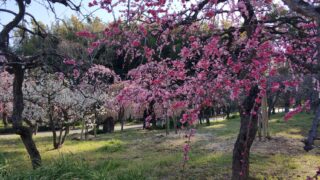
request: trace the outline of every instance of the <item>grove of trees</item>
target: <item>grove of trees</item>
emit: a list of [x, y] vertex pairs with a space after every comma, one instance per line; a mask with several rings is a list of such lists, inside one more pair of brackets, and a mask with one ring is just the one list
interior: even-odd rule
[[[268, 131], [268, 118], [275, 112], [275, 107], [284, 107], [286, 113], [285, 120], [304, 110], [311, 110], [315, 112], [315, 117], [304, 147], [306, 151], [313, 150], [320, 118], [319, 94], [320, 46], [320, 7], [318, 1], [288, 0], [279, 1], [263, 0], [202, 0], [197, 1], [177, 0], [94, 0], [87, 4], [70, 0], [45, 0], [49, 5], [60, 4], [73, 11], [82, 12], [83, 6], [104, 9], [107, 16], [112, 17], [109, 23], [103, 23], [101, 19], [88, 16], [82, 21], [74, 16], [46, 27], [26, 10], [33, 0], [15, 0], [18, 12], [0, 8], [0, 13], [13, 15], [13, 19], [2, 26], [0, 34], [0, 107], [4, 126], [11, 124], [14, 132], [19, 135], [30, 157], [33, 168], [41, 167], [41, 156], [33, 139], [33, 134], [41, 126], [49, 127], [53, 137], [53, 147], [57, 149], [62, 147], [71, 128], [75, 126], [81, 126], [81, 140], [85, 139], [91, 129], [95, 137], [99, 132], [102, 124], [104, 133], [114, 132], [114, 123], [120, 122], [123, 130], [123, 123], [129, 119], [140, 120], [144, 128], [149, 129], [156, 128], [157, 124], [164, 122], [168, 135], [171, 122], [176, 133], [179, 129], [192, 129], [203, 118], [209, 126], [209, 116], [223, 114], [229, 117], [231, 113], [239, 112], [240, 118], [240, 128], [233, 150], [232, 179], [249, 179], [250, 150], [259, 128], [259, 137], [270, 138]], [[195, 131], [191, 130], [184, 148], [185, 161], [188, 159], [189, 141]]]

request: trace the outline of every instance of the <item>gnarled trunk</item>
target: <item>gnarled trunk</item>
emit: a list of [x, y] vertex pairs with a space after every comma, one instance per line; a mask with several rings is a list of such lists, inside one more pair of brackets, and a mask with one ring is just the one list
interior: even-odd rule
[[63, 114], [63, 121], [65, 122], [59, 123], [61, 124], [57, 126], [61, 129], [59, 129], [59, 134], [57, 137], [56, 132], [56, 127], [55, 125], [53, 131], [54, 133], [54, 137], [53, 141], [54, 149], [58, 149], [61, 148], [64, 143], [66, 138], [69, 133], [69, 129], [70, 127], [68, 123], [68, 114], [67, 110], [62, 110]]
[[114, 119], [112, 117], [108, 117], [108, 119], [107, 117], [103, 123], [103, 132], [106, 133], [110, 133], [114, 132]]
[[21, 65], [15, 65], [13, 68], [14, 75], [13, 88], [13, 106], [12, 119], [13, 129], [15, 130], [16, 134], [20, 135], [21, 139], [22, 140], [29, 155], [34, 169], [41, 166], [41, 157], [32, 138], [32, 131], [30, 128], [23, 126], [22, 121], [22, 114], [24, 109], [23, 98], [22, 86], [24, 78], [24, 71]]
[[252, 111], [257, 112], [259, 106], [255, 104], [255, 100], [259, 92], [258, 86], [251, 89], [249, 94], [244, 101], [241, 107], [239, 108], [241, 120], [240, 129], [233, 151], [232, 176], [232, 180], [243, 180], [248, 179], [249, 175], [249, 161], [250, 149], [257, 132], [257, 126], [258, 120], [257, 115], [252, 114]]

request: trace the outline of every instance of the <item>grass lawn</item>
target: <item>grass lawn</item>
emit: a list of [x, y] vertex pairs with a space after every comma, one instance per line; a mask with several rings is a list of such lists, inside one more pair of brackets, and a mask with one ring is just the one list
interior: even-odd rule
[[[183, 167], [183, 157], [182, 146], [186, 140], [182, 131], [177, 136], [172, 132], [169, 136], [165, 136], [165, 131], [159, 130], [149, 131], [132, 129], [112, 134], [101, 135], [90, 141], [73, 141], [68, 139], [64, 146], [58, 150], [52, 150], [51, 138], [36, 136], [35, 140], [42, 156], [43, 162], [43, 167], [37, 170], [32, 171], [28, 156], [18, 136], [6, 137], [0, 137], [0, 178], [9, 179], [128, 179], [136, 180], [143, 179], [230, 179], [233, 146], [239, 129], [239, 118], [217, 121], [208, 126], [198, 126], [196, 135], [192, 139], [190, 161]], [[250, 162], [250, 174], [253, 179], [305, 179], [309, 175], [314, 175], [320, 163], [319, 148], [307, 153], [303, 151], [303, 145], [301, 141], [307, 133], [313, 117], [308, 114], [300, 114], [287, 122], [282, 119], [283, 114], [279, 114], [272, 117], [270, 124], [270, 130], [272, 138], [270, 141], [255, 141], [252, 148]]]
[[0, 129], [3, 128], [4, 128], [3, 120], [0, 118]]

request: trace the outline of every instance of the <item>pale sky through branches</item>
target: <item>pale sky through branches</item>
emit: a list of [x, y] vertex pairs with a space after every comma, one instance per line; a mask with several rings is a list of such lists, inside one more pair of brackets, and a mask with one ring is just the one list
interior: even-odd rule
[[[33, 0], [31, 4], [27, 8], [27, 12], [31, 14], [39, 21], [47, 25], [49, 25], [57, 20], [52, 12], [49, 8], [47, 3], [43, 4], [44, 3], [38, 0]], [[64, 19], [69, 18], [73, 15], [78, 16], [80, 20], [85, 20], [83, 15], [85, 15], [86, 15], [95, 10], [97, 8], [89, 8], [87, 4], [91, 1], [89, 0], [83, 0], [83, 2], [81, 10], [83, 14], [78, 13], [74, 11], [69, 8], [57, 3], [53, 6], [55, 10], [56, 14], [60, 19]], [[99, 17], [103, 22], [107, 22], [111, 20], [112, 19], [112, 15], [105, 12], [107, 11], [100, 9], [93, 13], [93, 15]], [[17, 6], [15, 1], [11, 0], [8, 1], [0, 3], [0, 8], [5, 9], [7, 9], [16, 12], [18, 11], [18, 6]], [[2, 12], [0, 12], [0, 16], [1, 30], [3, 25], [10, 21], [14, 18], [14, 16], [8, 13]]]
[[[85, 20], [85, 16], [93, 12], [92, 15], [100, 18], [105, 23], [112, 21], [113, 19], [112, 13], [108, 13], [102, 9], [97, 9], [97, 7], [89, 7], [88, 5], [91, 0], [83, 0], [81, 10], [82, 14], [78, 13], [71, 9], [55, 2], [54, 7], [56, 14], [59, 19], [65, 19], [69, 18], [73, 15], [78, 16], [80, 20]], [[57, 20], [48, 5], [46, 1], [37, 0], [33, 0], [29, 6], [27, 6], [27, 12], [33, 15], [37, 20], [47, 25], [53, 24]], [[0, 8], [10, 10], [16, 12], [18, 11], [18, 7], [14, 0], [8, 0], [8, 1], [0, 3]], [[8, 13], [4, 12], [0, 12], [0, 16], [1, 30], [2, 26], [12, 19], [14, 16]], [[181, 7], [177, 0], [173, 0], [171, 3], [170, 9], [174, 11], [178, 11]], [[191, 0], [190, 3], [197, 4], [197, 0]], [[115, 7], [116, 17], [117, 15], [118, 7]]]

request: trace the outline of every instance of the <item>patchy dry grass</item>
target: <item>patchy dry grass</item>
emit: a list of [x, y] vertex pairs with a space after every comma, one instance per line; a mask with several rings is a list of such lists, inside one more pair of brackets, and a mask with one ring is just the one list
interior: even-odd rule
[[[186, 140], [183, 131], [176, 135], [172, 133], [165, 137], [165, 131], [126, 130], [125, 132], [117, 132], [113, 134], [100, 135], [96, 139], [89, 141], [74, 141], [68, 140], [60, 150], [52, 150], [51, 138], [35, 136], [35, 140], [43, 158], [43, 167], [35, 171], [31, 170], [31, 166], [26, 152], [18, 137], [6, 138], [0, 138], [0, 178], [11, 179], [135, 179], [230, 179], [233, 146], [239, 127], [239, 118], [216, 121], [209, 126], [198, 126], [196, 135], [192, 140], [192, 148], [190, 154], [190, 161], [183, 167], [182, 146]], [[251, 161], [250, 167], [252, 179], [304, 179], [308, 175], [313, 175], [320, 164], [319, 149], [307, 153], [303, 151], [301, 140], [305, 136], [312, 121], [312, 116], [307, 114], [300, 114], [288, 122], [282, 120], [283, 113], [274, 116], [270, 122], [271, 141], [261, 142], [256, 140], [252, 148]]]

